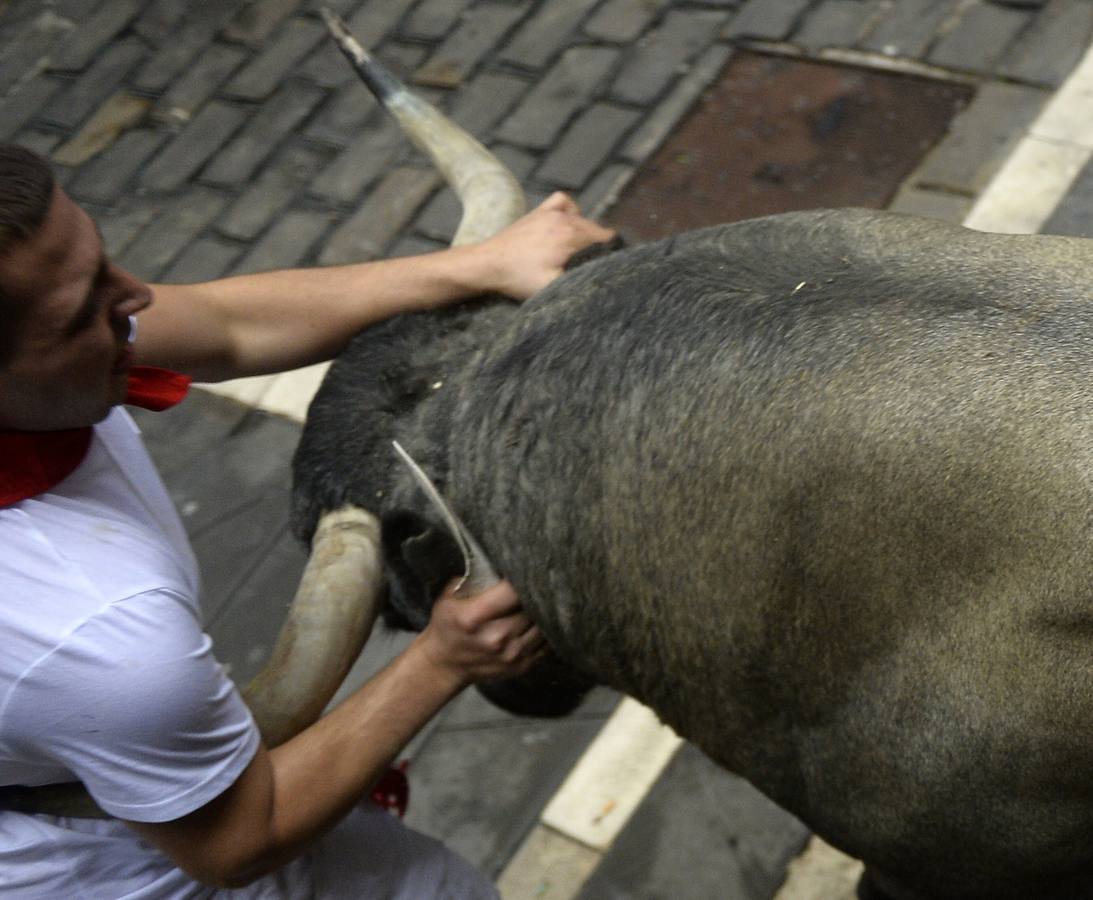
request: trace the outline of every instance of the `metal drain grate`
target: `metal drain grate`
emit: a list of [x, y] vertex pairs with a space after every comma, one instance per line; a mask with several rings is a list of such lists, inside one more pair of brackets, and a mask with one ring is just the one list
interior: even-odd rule
[[953, 116], [973, 97], [974, 87], [836, 64], [742, 52], [737, 53], [669, 140], [630, 182], [606, 218], [631, 241], [649, 240], [687, 229], [796, 209], [844, 206], [883, 208], [926, 153], [945, 133]]

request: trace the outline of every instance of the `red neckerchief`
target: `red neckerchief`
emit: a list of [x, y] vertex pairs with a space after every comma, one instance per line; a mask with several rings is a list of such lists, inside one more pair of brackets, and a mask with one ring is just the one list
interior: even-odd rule
[[[75, 470], [83, 460], [90, 446], [93, 430], [90, 426], [68, 430], [40, 432], [0, 430], [0, 506], [6, 506], [37, 495], [51, 489]], [[157, 411], [169, 408], [183, 399], [191, 382], [191, 378], [167, 370], [143, 366], [136, 366], [131, 369], [125, 403]]]

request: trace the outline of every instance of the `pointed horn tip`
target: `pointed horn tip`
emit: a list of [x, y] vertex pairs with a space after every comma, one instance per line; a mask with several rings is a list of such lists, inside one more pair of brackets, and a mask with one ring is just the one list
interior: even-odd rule
[[319, 13], [330, 32], [338, 39], [343, 39], [349, 36], [348, 28], [343, 19], [328, 7], [323, 6], [319, 8]]

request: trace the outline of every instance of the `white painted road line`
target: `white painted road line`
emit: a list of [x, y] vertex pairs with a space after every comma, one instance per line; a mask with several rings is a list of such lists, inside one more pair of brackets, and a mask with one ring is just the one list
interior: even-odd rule
[[525, 900], [531, 896], [545, 900], [571, 900], [579, 891], [683, 742], [648, 709], [629, 697], [623, 699], [542, 813], [540, 821], [501, 875], [497, 885], [504, 900]]

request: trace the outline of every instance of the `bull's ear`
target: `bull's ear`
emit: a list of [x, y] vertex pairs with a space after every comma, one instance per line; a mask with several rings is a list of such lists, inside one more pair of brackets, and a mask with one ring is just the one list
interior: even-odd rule
[[463, 574], [464, 562], [457, 543], [443, 527], [414, 512], [395, 510], [382, 518], [382, 547], [390, 584], [390, 603], [398, 615], [414, 630], [420, 630], [427, 624], [432, 605], [449, 581]]

